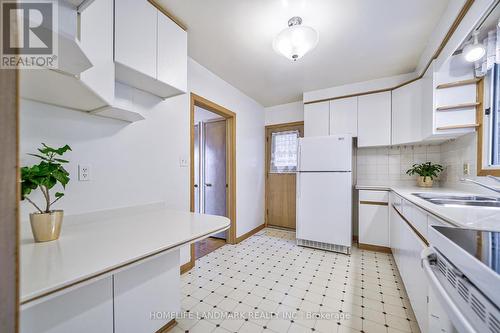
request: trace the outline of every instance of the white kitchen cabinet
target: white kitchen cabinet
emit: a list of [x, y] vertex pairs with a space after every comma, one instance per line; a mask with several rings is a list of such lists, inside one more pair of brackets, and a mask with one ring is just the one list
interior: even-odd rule
[[391, 92], [382, 92], [379, 93], [364, 95], [358, 97], [358, 147], [385, 146], [391, 145]]
[[158, 39], [157, 32], [157, 20], [158, 12], [156, 8], [147, 1], [115, 0], [114, 9], [115, 7], [114, 19], [115, 29], [114, 42], [115, 52], [114, 56], [117, 63], [135, 70], [155, 79], [157, 73], [156, 72], [157, 43]]
[[372, 245], [384, 247], [390, 247], [389, 234], [389, 215], [388, 202], [388, 192], [384, 191], [373, 191], [359, 190], [359, 243], [366, 245]]
[[346, 98], [338, 99], [330, 101], [330, 120], [329, 122], [330, 126], [329, 133], [330, 135], [345, 134], [350, 134], [354, 137], [358, 136], [357, 135], [358, 127], [358, 97], [352, 97]]
[[170, 19], [161, 13], [157, 15], [158, 23], [158, 28], [157, 69], [157, 79], [179, 90], [187, 91], [187, 36], [186, 32]]
[[324, 102], [308, 104], [304, 105], [304, 137], [321, 136], [329, 136], [330, 106], [329, 100]]
[[175, 313], [180, 311], [180, 300], [179, 251], [174, 251], [156, 257], [136, 266], [114, 274], [114, 333], [155, 332], [169, 322], [170, 318], [156, 318], [155, 313]]
[[26, 308], [22, 308], [20, 314], [20, 333], [64, 333], [113, 332], [113, 308], [112, 277], [107, 277], [50, 299], [41, 303], [26, 306]]
[[418, 80], [392, 91], [392, 144], [396, 145], [419, 142], [422, 137], [421, 131], [422, 107], [422, 80]]

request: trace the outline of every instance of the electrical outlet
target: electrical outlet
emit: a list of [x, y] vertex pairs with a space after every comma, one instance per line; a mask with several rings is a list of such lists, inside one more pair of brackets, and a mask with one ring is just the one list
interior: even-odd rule
[[463, 166], [463, 175], [465, 176], [470, 175], [470, 164], [468, 163], [464, 163]]
[[78, 180], [81, 181], [89, 181], [91, 178], [91, 166], [87, 164], [79, 164], [78, 167]]
[[186, 157], [182, 156], [180, 157], [179, 158], [179, 163], [180, 167], [187, 167], [188, 165], [188, 159]]

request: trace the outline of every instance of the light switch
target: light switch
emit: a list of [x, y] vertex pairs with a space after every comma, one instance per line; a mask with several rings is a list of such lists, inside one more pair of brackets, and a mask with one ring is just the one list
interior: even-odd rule
[[79, 164], [78, 167], [78, 180], [81, 181], [89, 181], [91, 178], [91, 166], [88, 164]]
[[179, 157], [179, 163], [180, 167], [187, 167], [188, 165], [188, 158], [184, 156], [180, 156], [182, 157]]

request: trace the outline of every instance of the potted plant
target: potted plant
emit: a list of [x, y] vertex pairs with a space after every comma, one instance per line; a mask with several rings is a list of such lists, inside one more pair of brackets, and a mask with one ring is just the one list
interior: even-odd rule
[[[52, 210], [51, 207], [65, 195], [61, 192], [56, 192], [52, 198], [50, 192], [58, 182], [64, 189], [70, 180], [69, 174], [62, 166], [69, 161], [59, 158], [66, 152], [71, 149], [68, 145], [58, 148], [51, 148], [42, 142], [42, 148], [38, 148], [39, 154], [28, 154], [38, 158], [41, 160], [38, 164], [21, 168], [21, 200], [26, 200], [36, 208], [38, 211], [30, 214], [30, 222], [34, 238], [36, 242], [44, 242], [58, 239], [60, 234], [61, 227], [63, 219], [63, 210]], [[40, 189], [45, 200], [44, 205], [40, 206], [28, 197], [35, 189]]]
[[417, 179], [417, 185], [421, 187], [432, 187], [434, 178], [438, 177], [439, 173], [443, 171], [443, 166], [439, 164], [434, 164], [430, 162], [426, 162], [421, 164], [415, 164], [408, 170], [405, 172], [409, 175], [413, 175], [417, 174], [419, 176]]

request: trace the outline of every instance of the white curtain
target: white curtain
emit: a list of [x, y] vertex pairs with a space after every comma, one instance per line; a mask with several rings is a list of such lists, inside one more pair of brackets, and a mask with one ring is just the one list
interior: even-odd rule
[[500, 29], [497, 25], [497, 29], [489, 31], [487, 37], [483, 40], [483, 44], [486, 49], [486, 53], [484, 57], [475, 63], [475, 77], [482, 77], [486, 75], [488, 71], [492, 69], [495, 63], [500, 64]]
[[297, 160], [299, 131], [285, 131], [283, 132], [278, 132], [272, 133], [271, 142], [271, 154], [270, 173], [284, 173], [295, 172], [297, 169]]

